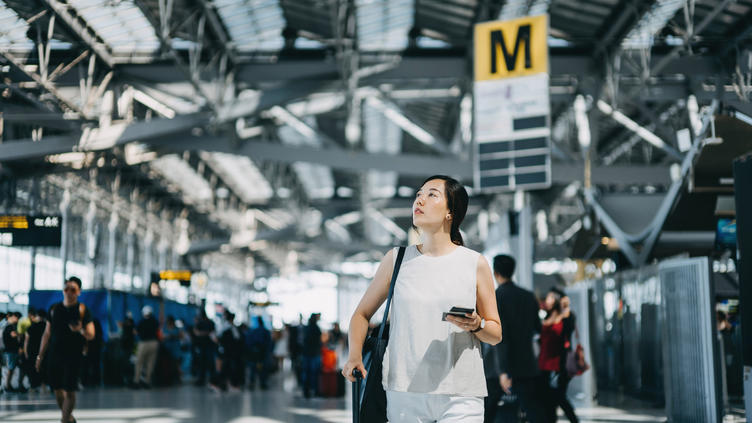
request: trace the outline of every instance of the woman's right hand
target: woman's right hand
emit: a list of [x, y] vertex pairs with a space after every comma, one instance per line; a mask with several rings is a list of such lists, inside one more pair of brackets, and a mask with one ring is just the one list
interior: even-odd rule
[[363, 378], [365, 378], [367, 374], [362, 359], [349, 359], [345, 364], [342, 371], [343, 376], [350, 382], [354, 382], [357, 380], [353, 375], [353, 370], [359, 370]]

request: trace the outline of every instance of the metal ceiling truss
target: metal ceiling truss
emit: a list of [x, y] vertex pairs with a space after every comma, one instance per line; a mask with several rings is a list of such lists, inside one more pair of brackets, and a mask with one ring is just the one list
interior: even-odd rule
[[[204, 0], [199, 1], [200, 5], [192, 10], [180, 10], [183, 14], [188, 13], [185, 20], [176, 19], [175, 0], [158, 0], [158, 13], [156, 17], [145, 0], [134, 0], [148, 20], [153, 26], [163, 49], [167, 52], [183, 75], [188, 79], [197, 94], [203, 98], [207, 106], [216, 112], [221, 107], [229, 91], [234, 94], [233, 73], [230, 68], [236, 59], [235, 54], [230, 47], [229, 38], [212, 6]], [[187, 61], [176, 47], [177, 37], [189, 42], [187, 53]], [[204, 74], [214, 75], [214, 80], [210, 82], [201, 80]], [[209, 61], [201, 60], [208, 55]]]
[[[306, 120], [288, 103], [324, 90], [337, 91], [361, 135], [360, 100], [373, 98], [384, 114], [408, 132], [415, 131], [427, 134], [424, 141], [436, 151], [447, 155], [449, 144], [408, 115], [410, 97], [422, 96], [419, 89], [400, 98], [399, 91], [431, 80], [432, 86], [424, 90], [450, 90], [467, 79], [467, 50], [462, 48], [419, 49], [415, 40], [419, 34], [433, 36], [461, 45], [460, 31], [472, 32], [472, 22], [497, 16], [503, 2], [476, 2], [470, 6], [424, 0], [415, 3], [415, 16], [456, 23], [454, 28], [433, 27], [424, 20], [410, 33], [413, 45], [405, 52], [367, 52], [358, 50], [355, 1], [347, 0], [327, 3], [324, 20], [312, 18], [310, 28], [301, 24], [297, 34], [320, 40], [330, 46], [316, 50], [295, 50], [291, 44], [283, 51], [239, 54], [212, 1], [135, 0], [160, 39], [162, 57], [150, 57], [147, 64], [118, 56], [74, 8], [60, 0], [44, 0], [52, 12], [43, 31], [37, 31], [36, 54], [24, 58], [7, 50], [0, 51], [8, 63], [55, 100], [65, 114], [53, 114], [44, 103], [27, 96], [44, 113], [43, 119], [23, 108], [8, 114], [7, 122], [30, 123], [55, 130], [68, 128], [68, 116], [78, 117], [79, 130], [67, 135], [42, 136], [40, 129], [30, 138], [0, 145], [0, 162], [34, 159], [71, 151], [94, 152], [119, 148], [138, 141], [160, 153], [190, 150], [225, 152], [251, 157], [278, 196], [284, 190], [300, 212], [312, 204], [290, 164], [299, 161], [318, 163], [347, 172], [376, 169], [418, 176], [439, 168], [471, 181], [470, 162], [433, 155], [370, 153], [361, 151], [355, 136], [345, 137], [351, 141], [346, 148]], [[641, 140], [681, 111], [676, 102], [694, 94], [700, 102], [738, 100], [736, 93], [701, 85], [704, 81], [726, 86], [730, 69], [731, 55], [752, 31], [745, 22], [729, 31], [732, 38], [719, 55], [692, 51], [693, 43], [734, 0], [719, 1], [697, 25], [688, 25], [683, 46], [649, 48], [649, 61], [623, 52], [622, 41], [650, 9], [663, 0], [620, 1], [617, 7], [604, 11], [589, 2], [580, 17], [572, 15], [571, 4], [553, 1], [552, 17], [564, 26], [597, 21], [594, 49], [551, 47], [552, 103], [569, 105], [578, 93], [590, 94], [596, 107], [604, 96], [611, 115], [622, 114], [621, 124], [638, 133], [626, 139], [616, 136], [617, 148], [601, 148], [606, 166], [592, 169], [594, 179], [605, 184], [669, 184], [668, 171], [659, 165], [633, 168], [609, 166]], [[275, 106], [273, 117], [322, 141], [320, 146], [290, 146], [269, 139], [264, 129], [247, 131], [245, 119]], [[190, 87], [204, 99], [198, 105], [211, 111], [187, 113], [149, 96], [147, 87], [167, 93], [171, 88]], [[56, 22], [75, 34], [88, 50], [72, 52], [52, 52], [50, 45]], [[187, 155], [189, 165], [213, 181], [213, 189], [226, 185], [237, 208], [248, 207], [217, 174], [209, 171], [197, 155]], [[555, 165], [555, 182], [582, 178], [582, 164]], [[147, 95], [135, 101], [154, 112], [133, 114], [133, 92], [125, 95], [131, 85]], [[640, 261], [655, 241], [651, 231], [638, 240], [646, 243], [641, 254], [634, 250], [630, 260]], [[304, 19], [293, 2], [282, 1], [284, 14]], [[113, 103], [131, 102], [130, 113], [113, 112]], [[7, 87], [22, 93], [28, 86], [13, 83]], [[673, 102], [656, 120], [649, 112], [663, 108]], [[77, 87], [80, 100], [71, 100], [70, 87]], [[211, 215], [220, 206], [215, 199], [207, 213]], [[69, 77], [75, 67], [83, 74], [77, 79]], [[669, 157], [680, 158], [674, 149], [668, 145]], [[333, 45], [337, 60], [328, 60]], [[107, 90], [114, 91], [105, 101], [100, 101]], [[456, 115], [447, 106], [443, 115]], [[343, 106], [333, 101], [333, 110]]]
[[[610, 234], [617, 240], [620, 249], [634, 267], [639, 267], [647, 263], [665, 222], [679, 195], [686, 182], [686, 178], [690, 171], [695, 159], [703, 147], [707, 132], [719, 106], [718, 101], [713, 101], [711, 106], [707, 108], [702, 118], [702, 128], [694, 139], [691, 149], [687, 152], [682, 161], [680, 175], [671, 185], [659, 209], [650, 225], [638, 234], [628, 234], [622, 230], [599, 203], [594, 189], [586, 188], [584, 192], [587, 202], [593, 209], [599, 220]], [[635, 248], [634, 243], [642, 243], [640, 251]]]

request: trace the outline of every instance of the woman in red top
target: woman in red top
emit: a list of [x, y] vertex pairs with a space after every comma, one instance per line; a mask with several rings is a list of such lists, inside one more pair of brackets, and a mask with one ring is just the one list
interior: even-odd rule
[[568, 316], [568, 310], [562, 310], [561, 300], [565, 293], [553, 287], [547, 294], [544, 305], [547, 312], [547, 318], [543, 321], [540, 337], [540, 343], [539, 366], [549, 382], [550, 396], [548, 411], [551, 423], [557, 420], [556, 413], [557, 407], [561, 407], [571, 423], [579, 422], [572, 405], [566, 397], [567, 389], [570, 379], [564, 367], [569, 334], [565, 333], [565, 320]]

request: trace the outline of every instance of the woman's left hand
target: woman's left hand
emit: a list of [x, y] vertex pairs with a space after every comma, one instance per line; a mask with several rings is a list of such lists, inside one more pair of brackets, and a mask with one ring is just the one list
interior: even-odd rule
[[447, 315], [446, 320], [464, 331], [471, 331], [477, 329], [480, 325], [481, 319], [479, 315], [475, 312], [471, 314], [467, 314], [463, 317], [451, 315]]

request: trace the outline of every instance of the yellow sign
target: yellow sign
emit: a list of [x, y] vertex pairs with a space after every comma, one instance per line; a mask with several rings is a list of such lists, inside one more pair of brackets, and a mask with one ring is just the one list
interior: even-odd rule
[[0, 229], [29, 229], [29, 224], [28, 220], [26, 216], [0, 216]]
[[523, 76], [544, 73], [548, 73], [548, 19], [547, 14], [504, 21], [497, 21], [482, 23], [475, 25], [474, 54], [475, 58], [474, 63], [475, 81], [481, 81]]
[[165, 280], [190, 281], [192, 275], [191, 271], [185, 270], [164, 270], [159, 272], [160, 280]]

